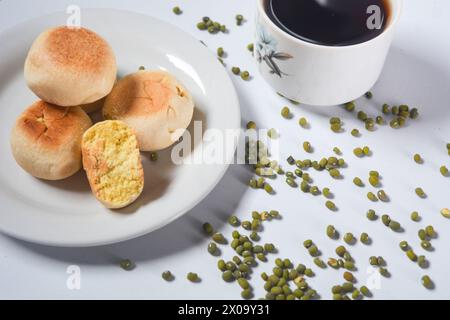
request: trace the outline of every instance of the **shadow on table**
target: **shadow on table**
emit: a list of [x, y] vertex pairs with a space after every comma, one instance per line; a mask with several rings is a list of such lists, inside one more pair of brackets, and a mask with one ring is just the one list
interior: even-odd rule
[[242, 179], [247, 176], [250, 180], [251, 172], [244, 166], [232, 165], [227, 171], [223, 179], [206, 199], [189, 212], [171, 224], [142, 237], [116, 244], [95, 247], [81, 248], [67, 248], [46, 246], [30, 243], [12, 238], [10, 239], [23, 247], [41, 255], [57, 260], [69, 263], [99, 265], [116, 263], [122, 259], [128, 258], [135, 262], [147, 261], [174, 254], [187, 249], [201, 242], [207, 242], [202, 232], [202, 224], [206, 221], [210, 221], [219, 231], [226, 222], [230, 214], [234, 213], [239, 202], [248, 187]]

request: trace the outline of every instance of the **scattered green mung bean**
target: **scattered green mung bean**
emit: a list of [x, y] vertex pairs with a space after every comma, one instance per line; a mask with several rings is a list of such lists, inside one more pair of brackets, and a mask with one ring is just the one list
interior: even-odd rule
[[366, 214], [366, 216], [369, 220], [373, 221], [377, 219], [377, 217], [376, 213], [373, 209], [369, 209]]
[[332, 239], [335, 239], [336, 237], [337, 232], [336, 231], [335, 227], [332, 225], [328, 225], [326, 231], [327, 236]]
[[364, 233], [361, 233], [360, 237], [360, 241], [365, 244], [368, 244], [370, 241], [369, 235], [367, 233], [363, 232]]
[[432, 246], [430, 242], [426, 240], [422, 241], [421, 242], [421, 247], [425, 250], [431, 250], [432, 248]]
[[346, 233], [343, 238], [345, 243], [349, 244], [353, 244], [355, 240], [355, 239], [352, 233]]
[[267, 183], [264, 184], [264, 189], [267, 193], [271, 194], [273, 193], [273, 189], [271, 185]]
[[327, 263], [329, 266], [335, 269], [338, 269], [339, 267], [339, 265], [338, 260], [337, 260], [333, 258], [329, 258], [329, 259]]
[[241, 71], [239, 67], [232, 67], [232, 70], [231, 68], [232, 73], [236, 75], [240, 75]]
[[174, 14], [178, 15], [182, 14], [182, 9], [181, 11], [180, 7], [177, 6], [172, 9], [172, 10]]
[[224, 47], [219, 47], [217, 50], [217, 54], [219, 57], [223, 57], [225, 53], [225, 52], [223, 48]]
[[369, 264], [373, 266], [377, 266], [379, 265], [378, 260], [378, 258], [374, 256], [371, 256], [369, 259]]
[[250, 73], [247, 71], [242, 71], [240, 74], [241, 78], [245, 81], [248, 81], [250, 78]]
[[399, 231], [401, 228], [401, 226], [399, 222], [391, 220], [389, 224], [389, 228], [394, 231]]
[[344, 106], [347, 111], [351, 112], [355, 110], [355, 106], [356, 107], [354, 102], [348, 102], [347, 104], [346, 102]]
[[364, 152], [362, 148], [358, 147], [353, 150], [354, 155], [358, 157], [362, 157], [364, 154]]
[[373, 202], [374, 202], [378, 201], [378, 199], [376, 195], [372, 192], [368, 192], [367, 194], [367, 198]]
[[356, 129], [352, 129], [351, 134], [351, 135], [355, 137], [359, 137], [360, 133], [358, 129], [354, 128]]
[[167, 270], [168, 271], [164, 271], [162, 274], [162, 278], [166, 281], [172, 281], [174, 278], [171, 272]]
[[354, 282], [355, 280], [354, 275], [350, 272], [346, 271], [345, 273], [344, 271], [343, 277], [346, 281], [350, 282]]
[[365, 95], [366, 98], [368, 99], [372, 99], [373, 95], [374, 94], [370, 91], [368, 91]]
[[252, 293], [251, 289], [246, 289], [242, 291], [241, 294], [242, 298], [246, 300], [248, 300], [252, 298]]
[[254, 52], [254, 44], [253, 43], [249, 43], [247, 46], [247, 50], [251, 52]]
[[312, 246], [308, 248], [308, 251], [311, 256], [313, 256], [313, 257], [318, 255], [319, 253], [318, 247], [316, 245], [312, 245]]
[[437, 234], [436, 233], [433, 226], [430, 225], [425, 228], [425, 231], [428, 237], [433, 238], [435, 238]]
[[344, 255], [347, 251], [345, 247], [343, 246], [338, 246], [335, 251], [336, 253], [339, 257], [343, 257]]
[[336, 211], [337, 209], [336, 205], [335, 204], [335, 203], [330, 200], [328, 200], [327, 202], [326, 200], [325, 206], [331, 211]]
[[233, 272], [231, 270], [227, 270], [222, 273], [222, 279], [227, 282], [229, 282], [233, 280], [234, 280]]
[[126, 271], [130, 271], [134, 269], [135, 268], [135, 264], [130, 260], [129, 259], [125, 259], [120, 261], [120, 267]]
[[421, 279], [423, 286], [428, 289], [432, 289], [434, 287], [433, 283], [431, 279], [428, 275], [424, 275]]
[[314, 273], [312, 269], [308, 268], [306, 268], [304, 272], [304, 276], [305, 275], [308, 277], [313, 277], [314, 275]]
[[445, 177], [447, 177], [449, 174], [449, 169], [445, 166], [444, 165], [440, 167], [440, 173]]
[[225, 242], [225, 238], [222, 233], [216, 232], [218, 233], [213, 234], [212, 238], [215, 242], [219, 243], [223, 243]]
[[217, 247], [216, 243], [212, 242], [208, 244], [208, 248], [207, 248], [209, 253], [213, 255], [216, 254], [218, 248]]
[[425, 230], [424, 229], [420, 229], [418, 232], [418, 235], [419, 239], [424, 240], [426, 240], [427, 236], [427, 234]]
[[236, 216], [233, 215], [229, 217], [228, 221], [230, 225], [236, 227], [240, 225], [240, 221], [239, 220]]
[[384, 190], [379, 190], [377, 193], [378, 198], [380, 201], [387, 202], [389, 201], [389, 197], [388, 196]]
[[250, 286], [248, 282], [245, 278], [241, 278], [237, 279], [237, 281], [240, 287], [245, 290], [246, 288], [247, 290]]
[[282, 117], [286, 119], [287, 119], [291, 117], [291, 113], [289, 108], [286, 106], [282, 108], [281, 113]]
[[414, 161], [419, 164], [423, 164], [423, 158], [419, 155], [421, 154], [415, 154], [413, 157]]
[[264, 245], [264, 249], [266, 252], [270, 252], [271, 253], [275, 251], [275, 246], [271, 243], [267, 243], [265, 244]]
[[326, 263], [321, 259], [317, 257], [312, 261], [318, 266], [318, 267], [324, 269], [322, 268], [326, 268]]
[[191, 282], [198, 282], [199, 280], [198, 274], [197, 273], [189, 272], [187, 275], [187, 279]]
[[212, 235], [214, 231], [214, 230], [211, 224], [207, 222], [205, 223], [204, 223], [202, 227], [204, 232], [208, 235]]
[[406, 254], [409, 259], [414, 262], [417, 261], [417, 256], [412, 249], [410, 249], [406, 251]]
[[415, 211], [411, 213], [411, 220], [416, 222], [420, 221], [421, 218], [418, 212], [416, 211]]
[[306, 118], [303, 117], [299, 119], [299, 124], [301, 127], [306, 128], [308, 126], [308, 122]]
[[353, 182], [355, 185], [360, 187], [364, 187], [364, 183], [363, 182], [359, 177], [355, 177], [353, 180]]
[[418, 264], [420, 268], [426, 268], [428, 267], [428, 263], [425, 256], [424, 255], [420, 255], [417, 260], [417, 264]]
[[422, 188], [419, 187], [415, 189], [415, 193], [421, 198], [425, 198], [426, 196], [426, 195]]
[[382, 275], [384, 277], [389, 277], [390, 275], [389, 271], [385, 268], [384, 267], [380, 267], [379, 270], [380, 275]]
[[401, 241], [399, 245], [402, 250], [406, 252], [409, 249], [409, 245], [407, 241]]
[[278, 134], [276, 130], [273, 128], [272, 128], [268, 130], [267, 133], [268, 137], [272, 139], [274, 139], [278, 138]]
[[370, 291], [367, 286], [363, 286], [360, 288], [360, 292], [366, 297], [371, 297], [372, 295]]
[[450, 210], [447, 208], [442, 208], [440, 212], [442, 216], [446, 218], [450, 218]]
[[236, 22], [238, 26], [242, 25], [242, 23], [244, 20], [244, 19], [243, 15], [239, 14], [237, 15], [236, 16]]
[[390, 226], [389, 225], [391, 221], [391, 217], [390, 219], [389, 215], [385, 215], [387, 214], [383, 215], [382, 215], [381, 219], [383, 224], [386, 226]]
[[383, 125], [385, 122], [384, 118], [381, 116], [377, 116], [375, 120], [378, 125]]
[[378, 187], [379, 185], [379, 177], [377, 176], [369, 176], [369, 183], [374, 187]]
[[305, 152], [310, 153], [312, 152], [312, 148], [310, 142], [306, 141], [304, 142], [303, 143], [303, 148]]

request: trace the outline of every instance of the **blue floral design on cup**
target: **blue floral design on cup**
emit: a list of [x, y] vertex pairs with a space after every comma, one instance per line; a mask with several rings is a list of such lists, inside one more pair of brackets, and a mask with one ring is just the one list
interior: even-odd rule
[[270, 73], [278, 76], [281, 78], [288, 75], [280, 69], [277, 61], [283, 61], [288, 60], [294, 58], [291, 54], [283, 52], [277, 51], [278, 41], [270, 34], [267, 31], [261, 24], [257, 24], [256, 37], [256, 45], [255, 52], [256, 58], [259, 63], [265, 63], [269, 69]]

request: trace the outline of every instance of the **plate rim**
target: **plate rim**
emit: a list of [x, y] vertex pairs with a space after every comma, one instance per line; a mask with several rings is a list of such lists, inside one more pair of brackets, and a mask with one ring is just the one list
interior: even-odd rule
[[[219, 171], [216, 177], [204, 191], [198, 195], [195, 200], [179, 210], [168, 218], [153, 226], [145, 228], [138, 232], [107, 237], [108, 239], [92, 241], [75, 241], [72, 239], [40, 239], [14, 230], [6, 229], [0, 223], [0, 232], [8, 236], [24, 241], [42, 245], [58, 247], [95, 247], [118, 243], [138, 238], [145, 235], [162, 228], [175, 221], [194, 208], [208, 196], [217, 186], [224, 176], [230, 165], [233, 161], [238, 144], [238, 138], [233, 143], [232, 149], [224, 163], [218, 166]], [[215, 57], [207, 47], [203, 47], [199, 40], [189, 33], [183, 30], [178, 26], [150, 15], [128, 10], [105, 8], [83, 8], [83, 12], [89, 12], [92, 14], [96, 12], [105, 13], [110, 12], [116, 14], [133, 15], [143, 18], [150, 19], [162, 24], [166, 24], [194, 43], [198, 43], [198, 47], [215, 59]], [[11, 37], [16, 30], [22, 28], [30, 28], [34, 24], [43, 19], [59, 15], [66, 13], [63, 11], [59, 10], [21, 22], [0, 32], [0, 39], [7, 37]], [[224, 78], [229, 84], [230, 89], [229, 104], [235, 106], [237, 114], [235, 127], [231, 129], [240, 129], [242, 116], [239, 99], [236, 89], [228, 73], [223, 69]], [[221, 66], [218, 60], [216, 65]]]

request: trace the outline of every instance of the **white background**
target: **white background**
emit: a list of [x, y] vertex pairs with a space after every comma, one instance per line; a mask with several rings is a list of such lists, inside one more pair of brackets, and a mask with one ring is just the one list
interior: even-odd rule
[[[384, 71], [374, 90], [374, 99], [369, 102], [362, 98], [356, 105], [371, 115], [377, 115], [383, 103], [397, 104], [404, 103], [420, 107], [421, 118], [398, 131], [385, 126], [369, 134], [354, 117], [338, 108], [315, 108], [308, 106], [290, 106], [296, 117], [288, 122], [279, 116], [280, 108], [287, 103], [273, 93], [259, 77], [246, 45], [252, 41], [254, 1], [222, 0], [181, 0], [101, 1], [1, 0], [0, 5], [0, 32], [24, 21], [53, 11], [64, 11], [69, 4], [76, 4], [82, 7], [110, 7], [130, 10], [154, 16], [177, 25], [205, 42], [211, 48], [224, 47], [228, 54], [226, 61], [228, 67], [236, 65], [246, 68], [255, 76], [249, 83], [232, 76], [240, 97], [243, 121], [255, 120], [260, 127], [276, 127], [281, 133], [281, 151], [283, 160], [290, 154], [297, 158], [320, 158], [324, 155], [331, 155], [333, 146], [340, 146], [350, 167], [341, 171], [345, 177], [342, 181], [332, 180], [327, 174], [310, 171], [315, 184], [332, 188], [339, 211], [331, 214], [324, 206], [324, 198], [311, 196], [289, 188], [281, 178], [272, 183], [278, 194], [269, 196], [260, 190], [250, 190], [245, 185], [252, 173], [243, 166], [232, 165], [224, 178], [207, 199], [183, 217], [165, 228], [138, 239], [119, 244], [87, 249], [54, 248], [31, 244], [0, 235], [0, 298], [117, 299], [121, 298], [156, 299], [235, 299], [241, 297], [237, 284], [224, 283], [216, 267], [216, 259], [206, 252], [207, 242], [200, 232], [202, 221], [209, 221], [224, 234], [229, 235], [232, 229], [225, 222], [230, 213], [246, 219], [253, 210], [279, 209], [284, 220], [268, 223], [261, 234], [264, 242], [274, 242], [279, 249], [279, 255], [312, 266], [318, 275], [309, 282], [325, 298], [330, 298], [329, 287], [342, 282], [342, 271], [316, 269], [302, 245], [303, 240], [310, 238], [316, 242], [326, 258], [334, 255], [334, 249], [339, 243], [326, 238], [325, 229], [328, 224], [334, 224], [341, 234], [368, 232], [374, 241], [370, 247], [358, 244], [350, 248], [359, 269], [355, 274], [363, 285], [367, 278], [368, 256], [382, 254], [392, 275], [390, 279], [381, 279], [380, 288], [373, 291], [376, 299], [449, 299], [450, 223], [439, 214], [440, 209], [450, 206], [450, 179], [439, 175], [439, 165], [450, 165], [445, 145], [450, 139], [450, 19], [450, 2], [443, 0], [408, 0]], [[399, 241], [407, 239], [419, 254], [424, 254], [417, 237], [417, 229], [433, 224], [440, 236], [432, 242], [436, 251], [425, 253], [431, 263], [430, 268], [424, 271], [408, 260], [398, 246]], [[366, 178], [369, 169], [378, 169], [383, 177], [383, 187], [392, 199], [389, 204], [371, 203], [364, 196], [371, 188], [358, 189], [351, 182], [355, 175]], [[197, 30], [195, 25], [205, 14], [230, 26], [230, 34], [213, 36]], [[370, 222], [364, 217], [368, 208], [374, 208], [379, 214], [388, 213], [403, 225], [406, 232], [395, 234], [379, 222]], [[81, 269], [81, 290], [68, 290], [66, 268], [77, 264]], [[269, 262], [257, 268], [251, 280], [257, 297], [263, 297], [261, 271], [270, 271], [275, 256], [271, 256]], [[345, 123], [346, 133], [334, 134], [328, 128], [328, 118], [335, 115], [341, 116]], [[351, 152], [354, 147], [368, 145], [373, 149], [373, 157], [356, 159]], [[121, 258], [131, 258], [138, 267], [131, 272], [125, 272], [116, 265]], [[429, 291], [420, 286], [420, 278], [425, 273], [430, 275], [436, 284], [435, 290]], [[316, 151], [312, 156], [306, 156], [300, 147], [303, 140], [311, 141]], [[185, 278], [188, 271], [198, 272], [203, 281], [199, 284], [189, 284]], [[169, 268], [176, 276], [176, 281], [168, 284], [161, 279], [161, 272]], [[297, 118], [306, 116], [312, 124], [309, 130], [298, 128]], [[234, 15], [242, 13], [249, 21], [242, 27], [234, 26]], [[429, 196], [425, 201], [420, 199], [413, 193], [416, 186], [422, 186]], [[412, 161], [412, 155], [419, 151], [426, 160], [421, 167]], [[408, 215], [417, 209], [424, 219], [419, 223], [412, 222]], [[364, 134], [359, 140], [348, 133], [355, 126]], [[182, 16], [175, 16], [170, 9], [177, 4], [185, 11]], [[231, 250], [222, 248], [224, 259], [232, 259]]]

